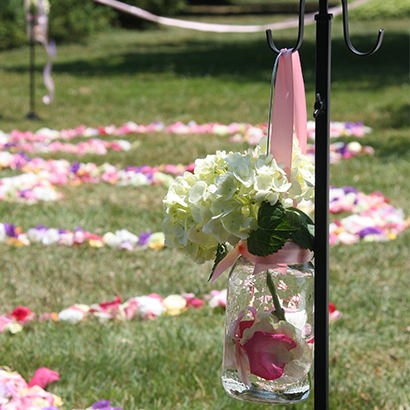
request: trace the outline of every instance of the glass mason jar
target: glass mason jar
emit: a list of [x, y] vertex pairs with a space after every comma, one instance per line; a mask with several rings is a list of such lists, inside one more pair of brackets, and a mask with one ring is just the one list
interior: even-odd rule
[[313, 367], [314, 339], [314, 268], [309, 251], [289, 241], [278, 253], [265, 257], [257, 257], [244, 250], [231, 270], [228, 282], [222, 378], [222, 384], [228, 395], [241, 400], [255, 402], [281, 404], [296, 403], [305, 400], [310, 393]]

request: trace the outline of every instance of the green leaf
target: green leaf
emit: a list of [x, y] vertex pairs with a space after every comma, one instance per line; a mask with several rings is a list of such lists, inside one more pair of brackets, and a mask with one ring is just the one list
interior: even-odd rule
[[216, 255], [213, 266], [211, 272], [210, 276], [209, 276], [208, 280], [209, 282], [212, 278], [214, 273], [217, 266], [220, 262], [229, 252], [228, 248], [226, 244], [218, 244], [217, 250], [216, 251]]
[[300, 245], [304, 249], [314, 250], [314, 224], [310, 217], [300, 210], [292, 207], [285, 210], [281, 203], [277, 202], [273, 207], [267, 202], [263, 202], [258, 212], [258, 229], [251, 232], [247, 241], [249, 253], [259, 256], [267, 256], [280, 250], [289, 239]]
[[308, 250], [314, 251], [314, 235], [315, 233], [314, 228], [314, 224], [310, 217], [300, 210], [296, 208], [290, 208], [286, 210], [288, 219], [296, 220], [298, 216], [300, 219], [300, 225], [299, 229], [295, 231], [290, 234], [290, 239], [305, 249], [310, 249]]
[[286, 210], [286, 217], [291, 226], [297, 229], [300, 229], [302, 225], [302, 220], [300, 214], [297, 212], [295, 212], [295, 208], [291, 208]]
[[258, 212], [258, 229], [251, 232], [247, 242], [249, 252], [257, 256], [267, 256], [280, 250], [289, 238], [291, 233], [292, 232], [298, 229], [290, 224], [286, 216], [286, 212], [281, 203], [277, 202], [273, 207], [267, 202], [263, 202]]
[[292, 240], [303, 248], [306, 249], [310, 249], [308, 250], [314, 251], [314, 236], [310, 233], [308, 228], [304, 226], [302, 226], [300, 230], [291, 233], [290, 235], [290, 239]]
[[299, 209], [297, 208], [291, 207], [286, 210], [288, 212], [292, 212], [296, 213], [300, 216], [302, 224], [306, 226], [309, 225], [314, 225], [314, 223], [310, 217], [305, 213]]

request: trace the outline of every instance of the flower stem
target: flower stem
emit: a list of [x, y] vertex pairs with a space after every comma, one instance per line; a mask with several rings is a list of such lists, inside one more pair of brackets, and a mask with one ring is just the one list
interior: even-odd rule
[[249, 207], [250, 215], [251, 217], [256, 219], [257, 217], [255, 210], [255, 208], [253, 204], [251, 203], [250, 202]]
[[280, 320], [284, 320], [285, 322], [285, 313], [283, 309], [280, 304], [279, 299], [277, 295], [275, 286], [272, 279], [271, 275], [268, 270], [266, 273], [267, 281], [267, 285], [269, 290], [272, 295], [274, 307], [275, 307], [275, 311], [271, 313], [273, 314]]

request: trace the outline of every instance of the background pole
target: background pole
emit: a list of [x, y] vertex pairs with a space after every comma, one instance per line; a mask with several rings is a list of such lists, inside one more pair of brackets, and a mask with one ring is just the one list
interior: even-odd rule
[[29, 47], [30, 53], [29, 76], [30, 80], [29, 85], [29, 112], [24, 119], [33, 120], [41, 120], [35, 112], [35, 53], [34, 30], [34, 21], [35, 15], [31, 10], [28, 14], [29, 34]]

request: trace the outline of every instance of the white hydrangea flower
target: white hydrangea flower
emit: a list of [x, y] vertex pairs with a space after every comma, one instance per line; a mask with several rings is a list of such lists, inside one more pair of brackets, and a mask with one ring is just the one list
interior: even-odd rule
[[237, 152], [235, 153], [229, 153], [226, 158], [228, 172], [231, 172], [236, 179], [242, 183], [245, 187], [249, 188], [253, 184], [255, 176], [254, 164], [252, 163], [250, 155], [244, 156]]
[[203, 159], [196, 159], [194, 173], [185, 172], [183, 176], [177, 177], [170, 186], [167, 194], [163, 201], [165, 217], [163, 226], [166, 246], [183, 249], [198, 263], [214, 259], [218, 243], [228, 243], [234, 246], [239, 240], [248, 238], [251, 231], [257, 228], [257, 217], [259, 206], [266, 200], [273, 206], [279, 201], [286, 208], [302, 201], [311, 199], [314, 194], [314, 167], [308, 158], [302, 154], [296, 139], [294, 141], [290, 182], [283, 169], [283, 164], [278, 164], [271, 154], [266, 155], [266, 138], [262, 138], [254, 153], [245, 153], [218, 151], [213, 155], [208, 155]]

